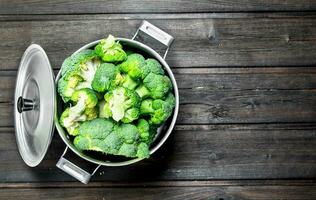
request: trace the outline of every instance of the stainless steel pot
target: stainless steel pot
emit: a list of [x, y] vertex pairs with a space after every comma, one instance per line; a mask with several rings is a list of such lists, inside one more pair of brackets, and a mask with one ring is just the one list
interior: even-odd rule
[[[116, 38], [123, 46], [135, 49], [147, 55], [156, 59], [160, 62], [170, 78], [172, 82], [176, 105], [175, 106], [173, 114], [167, 122], [159, 128], [155, 140], [150, 148], [150, 154], [152, 154], [162, 146], [169, 136], [174, 127], [177, 118], [179, 105], [179, 97], [177, 84], [173, 74], [168, 64], [166, 63], [165, 58], [168, 52], [169, 48], [173, 41], [173, 37], [155, 26], [144, 20], [132, 39], [122, 38]], [[74, 146], [68, 135], [59, 123], [59, 116], [60, 116], [63, 103], [57, 94], [57, 103], [54, 109], [54, 122], [60, 136], [67, 146], [64, 152], [56, 165], [59, 168], [77, 179], [83, 183], [88, 183], [91, 177], [97, 170], [101, 166], [122, 166], [132, 164], [138, 162], [143, 159], [136, 158], [122, 161], [102, 160], [78, 151]], [[34, 106], [30, 108], [28, 101], [33, 103], [37, 100], [30, 100], [22, 98], [21, 92], [16, 92], [16, 108], [18, 112], [16, 111], [16, 127], [17, 125], [16, 131], [19, 150], [22, 156], [25, 156], [25, 150], [23, 150], [23, 143], [25, 143], [25, 139], [21, 142], [21, 131], [20, 125], [22, 120], [17, 118], [22, 117], [18, 113], [31, 110]], [[148, 46], [135, 40], [136, 36], [140, 31], [147, 34], [161, 43], [166, 46], [166, 50], [162, 58], [155, 50], [154, 50]], [[94, 163], [98, 166], [90, 173], [80, 168], [64, 157], [69, 147], [75, 154], [87, 161]], [[92, 48], [100, 41], [98, 40], [85, 45], [76, 51], [76, 53], [84, 49]], [[56, 85], [61, 76], [61, 72], [59, 72], [55, 80]], [[24, 158], [23, 158], [29, 166], [33, 166]], [[21, 83], [17, 82], [17, 89]], [[22, 62], [21, 60], [20, 69], [21, 67]]]

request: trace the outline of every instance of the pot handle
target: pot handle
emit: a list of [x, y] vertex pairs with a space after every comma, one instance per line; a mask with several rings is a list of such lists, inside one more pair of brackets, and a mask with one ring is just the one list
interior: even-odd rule
[[140, 26], [137, 30], [132, 39], [133, 40], [134, 40], [139, 32], [140, 31], [144, 32], [145, 33], [158, 41], [166, 46], [167, 46], [167, 48], [164, 54], [163, 59], [165, 59], [167, 55], [169, 49], [174, 39], [171, 35], [165, 32], [152, 24], [145, 20], [143, 20], [141, 25]]
[[98, 165], [95, 169], [91, 175], [89, 172], [88, 172], [79, 167], [65, 158], [64, 157], [68, 149], [68, 147], [67, 146], [64, 152], [57, 163], [56, 166], [73, 177], [85, 184], [87, 184], [98, 169], [101, 165]]

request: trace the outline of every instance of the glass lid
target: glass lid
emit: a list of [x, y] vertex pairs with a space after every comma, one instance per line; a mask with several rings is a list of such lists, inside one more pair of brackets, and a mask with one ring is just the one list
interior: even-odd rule
[[44, 50], [38, 44], [31, 44], [26, 50], [21, 60], [17, 76], [14, 101], [15, 129], [16, 138], [19, 151], [22, 158], [26, 164], [32, 167], [37, 166], [43, 159], [51, 142], [54, 130], [54, 118], [56, 95], [54, 80], [54, 74], [47, 56]]

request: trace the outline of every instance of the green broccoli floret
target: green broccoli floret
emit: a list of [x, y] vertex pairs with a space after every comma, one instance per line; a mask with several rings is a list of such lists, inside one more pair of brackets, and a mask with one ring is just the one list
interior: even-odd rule
[[91, 83], [94, 76], [95, 72], [99, 65], [100, 61], [97, 57], [93, 50], [88, 49], [80, 52], [72, 55], [73, 56], [67, 58], [62, 65], [61, 70], [62, 77], [58, 82], [58, 91], [61, 96], [65, 102], [69, 101], [74, 91], [84, 88], [91, 88]]
[[74, 136], [78, 134], [78, 128], [81, 121], [85, 121], [87, 117], [83, 114], [82, 113], [78, 113], [70, 112], [70, 108], [66, 108], [62, 114], [59, 120], [61, 125], [61, 126], [65, 127], [69, 134]]
[[99, 44], [95, 46], [95, 53], [105, 62], [120, 62], [126, 60], [127, 56], [123, 49], [122, 50], [122, 45], [118, 42], [120, 41], [115, 41], [116, 39], [111, 35], [109, 35], [108, 38], [104, 39], [101, 40]]
[[[106, 146], [104, 140], [110, 136], [112, 132], [115, 125], [111, 120], [101, 119], [102, 118], [98, 118], [90, 121], [86, 121], [81, 124], [78, 129], [78, 135], [74, 140], [74, 145], [80, 150], [89, 150], [103, 152], [107, 151]], [[111, 145], [109, 142], [108, 140], [108, 144]], [[117, 143], [113, 143], [114, 145]]]
[[175, 98], [172, 92], [169, 92], [165, 98], [166, 103], [167, 101], [173, 108], [175, 105]]
[[96, 151], [101, 152], [107, 154], [117, 155], [135, 158], [133, 157], [145, 158], [149, 157], [149, 150], [147, 145], [139, 141], [139, 132], [135, 125], [130, 124], [126, 124], [116, 125], [113, 121], [105, 119], [98, 118], [93, 120], [84, 122], [79, 126], [78, 130], [78, 134], [74, 140], [74, 146], [81, 151], [85, 150]]
[[75, 103], [77, 103], [75, 105], [71, 107], [66, 109], [62, 114], [60, 118], [60, 124], [67, 129], [68, 133], [71, 135], [77, 135], [77, 129], [76, 129], [79, 125], [78, 121], [79, 122], [88, 120], [92, 120], [98, 116], [98, 111], [95, 106], [96, 106], [98, 100], [95, 94], [92, 89], [84, 88], [86, 89], [81, 89], [74, 92], [71, 98], [71, 100]]
[[81, 89], [74, 92], [71, 98], [72, 101], [77, 104], [72, 108], [79, 107], [76, 109], [84, 111], [87, 108], [92, 108], [96, 106], [98, 102], [98, 99], [95, 93], [92, 89], [84, 88], [85, 89]]
[[58, 80], [58, 92], [62, 98], [64, 102], [68, 102], [70, 99], [72, 95], [77, 88], [78, 84], [84, 80], [79, 76], [64, 76]]
[[150, 126], [148, 122], [144, 119], [139, 119], [137, 125], [138, 131], [139, 129], [140, 137], [141, 141], [144, 141], [145, 142], [149, 140], [150, 136]]
[[151, 125], [144, 119], [139, 119], [137, 125], [138, 131], [139, 129], [140, 137], [141, 141], [149, 145], [151, 144], [157, 132], [157, 126], [153, 125]]
[[67, 57], [63, 62], [60, 70], [61, 71], [61, 75], [64, 76], [75, 64], [74, 60], [72, 56]]
[[174, 105], [169, 103], [169, 102], [161, 100], [162, 99], [151, 100], [153, 99], [147, 99], [143, 101], [142, 102], [140, 108], [140, 114], [143, 115], [149, 115], [150, 117], [149, 123], [156, 125], [160, 125], [163, 124], [172, 113], [174, 106]]
[[139, 86], [136, 90], [137, 94], [142, 98], [150, 97], [154, 99], [161, 99], [172, 89], [172, 85], [170, 80], [167, 76], [163, 75], [153, 74], [155, 73], [149, 73], [143, 81], [143, 85]]
[[131, 108], [125, 111], [124, 116], [121, 120], [123, 123], [129, 123], [139, 118], [140, 113], [139, 112], [139, 108], [132, 107], [134, 108]]
[[86, 150], [92, 150], [92, 147], [94, 151], [102, 151], [101, 149], [97, 148], [97, 145], [93, 144], [91, 143], [93, 143], [91, 138], [86, 136], [86, 137], [78, 135], [79, 136], [76, 136], [73, 142], [75, 147], [79, 150], [81, 151]]
[[147, 144], [142, 142], [142, 143], [139, 144], [138, 147], [136, 155], [138, 158], [149, 158], [150, 154], [148, 145]]
[[103, 139], [107, 137], [112, 131], [114, 127], [115, 124], [110, 120], [108, 120], [100, 118], [96, 118], [96, 119], [90, 121], [86, 121], [82, 123], [79, 127], [78, 132], [80, 136], [87, 136], [92, 139]]
[[139, 132], [136, 126], [132, 124], [121, 124], [121, 125], [116, 127], [115, 130], [117, 134], [118, 134], [120, 138], [122, 138], [124, 143], [131, 144], [136, 143], [139, 137]]
[[115, 131], [113, 131], [103, 140], [101, 141], [103, 142], [99, 144], [101, 145], [100, 147], [103, 151], [104, 153], [109, 154], [117, 155], [119, 150], [123, 143], [123, 140], [119, 137]]
[[137, 146], [134, 144], [129, 144], [123, 143], [119, 150], [117, 155], [119, 155], [127, 157], [136, 157], [137, 150]]
[[84, 65], [89, 61], [94, 60], [92, 59], [97, 59], [97, 56], [94, 51], [89, 49], [86, 49], [72, 55], [64, 60], [64, 61], [61, 67], [61, 74], [63, 77], [66, 73], [70, 72], [73, 73], [73, 72], [78, 70], [78, 66]]
[[139, 131], [141, 140], [143, 141], [147, 141], [149, 137], [149, 133], [150, 127], [149, 123], [144, 119], [139, 119], [137, 125], [137, 127]]
[[87, 120], [91, 120], [97, 118], [99, 114], [99, 109], [98, 111], [97, 107], [92, 107], [94, 108], [86, 108], [84, 112], [84, 116], [85, 115]]
[[[133, 113], [128, 113], [126, 114], [126, 111], [131, 108], [133, 108], [138, 109], [140, 105], [140, 98], [135, 92], [123, 87], [118, 87], [111, 91], [107, 93], [106, 93], [104, 97], [106, 102], [103, 108], [102, 114], [107, 118], [112, 117], [115, 121], [119, 121], [124, 118], [125, 114], [127, 115], [131, 114]], [[126, 118], [131, 119], [131, 117], [130, 116], [126, 116]]]
[[100, 64], [100, 60], [99, 59], [93, 50], [87, 49], [86, 49], [72, 55], [71, 58], [72, 62], [66, 62], [65, 65], [63, 64], [61, 70], [62, 76], [65, 76], [67, 73], [69, 77], [70, 76], [76, 75], [82, 77], [83, 80], [91, 84], [92, 81], [95, 73]]
[[144, 79], [145, 79], [148, 74], [151, 73], [157, 74], [160, 75], [164, 75], [164, 71], [161, 66], [161, 65], [157, 60], [150, 58], [145, 61], [145, 65], [143, 65], [142, 70], [141, 78]]
[[142, 68], [145, 64], [145, 60], [143, 56], [139, 54], [133, 53], [135, 54], [131, 54], [126, 58], [128, 59], [119, 65], [121, 71], [129, 75], [132, 79], [136, 80], [140, 78], [141, 78], [142, 72]]
[[114, 64], [108, 63], [104, 63], [100, 65], [96, 71], [95, 75], [92, 82], [92, 88], [98, 92], [104, 92], [109, 90], [109, 89], [114, 87], [120, 83], [123, 78], [119, 72], [119, 69]]
[[143, 143], [139, 143], [139, 135], [140, 137], [139, 131], [135, 125], [129, 124], [123, 124], [118, 127], [117, 127], [115, 131], [119, 135], [121, 139], [122, 137], [123, 143], [118, 152], [118, 155], [120, 155], [128, 157], [134, 157], [145, 158], [149, 157], [149, 150], [147, 145]]

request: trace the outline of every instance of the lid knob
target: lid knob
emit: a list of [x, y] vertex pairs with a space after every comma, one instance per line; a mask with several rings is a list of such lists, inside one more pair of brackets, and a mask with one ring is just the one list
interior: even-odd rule
[[17, 108], [19, 113], [21, 113], [25, 111], [29, 111], [34, 109], [35, 105], [34, 101], [29, 99], [26, 99], [21, 96], [18, 99], [17, 104]]

